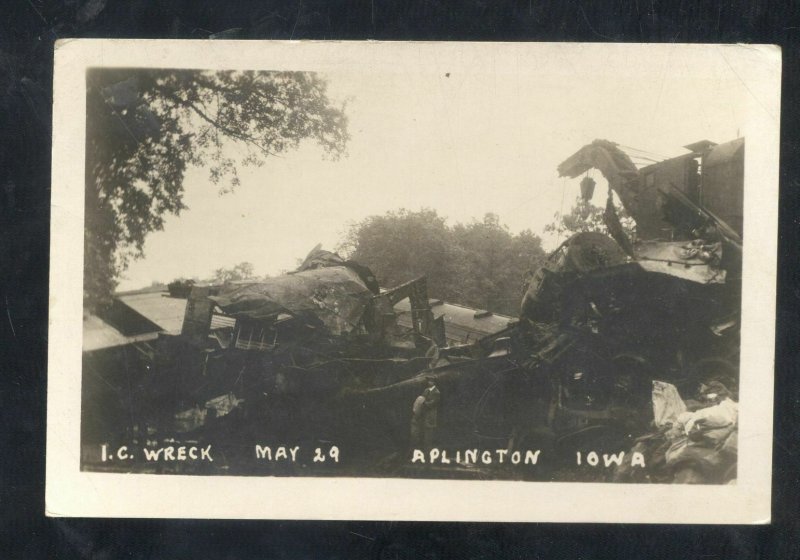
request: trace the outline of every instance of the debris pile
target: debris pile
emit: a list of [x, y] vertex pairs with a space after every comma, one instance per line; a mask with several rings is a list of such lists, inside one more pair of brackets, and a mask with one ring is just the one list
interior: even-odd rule
[[729, 390], [719, 381], [701, 385], [697, 399], [684, 403], [674, 385], [654, 380], [653, 385], [654, 430], [638, 438], [630, 453], [640, 452], [646, 459], [648, 470], [638, 470], [624, 466], [615, 473], [615, 481], [642, 481], [664, 483], [725, 484], [735, 483], [737, 470], [738, 404]]

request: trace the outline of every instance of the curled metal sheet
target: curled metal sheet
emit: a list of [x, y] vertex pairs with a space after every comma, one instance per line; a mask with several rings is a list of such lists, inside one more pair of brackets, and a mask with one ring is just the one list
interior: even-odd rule
[[359, 326], [372, 294], [356, 272], [344, 265], [324, 268], [315, 268], [254, 283], [232, 285], [218, 295], [210, 298], [225, 313], [233, 317], [254, 320], [275, 320], [280, 313], [287, 313], [311, 324], [320, 323], [333, 335], [349, 333]]

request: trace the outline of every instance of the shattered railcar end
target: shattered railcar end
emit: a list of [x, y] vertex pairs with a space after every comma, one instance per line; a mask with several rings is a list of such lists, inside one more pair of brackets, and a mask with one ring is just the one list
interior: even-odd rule
[[[638, 169], [617, 144], [600, 139], [582, 148], [558, 167], [559, 175], [575, 178], [595, 167], [608, 179], [609, 197], [604, 217], [610, 236], [595, 232], [578, 233], [566, 240], [528, 280], [524, 295], [511, 357], [520, 367], [508, 376], [507, 384], [518, 375], [537, 388], [533, 399], [530, 392], [505, 390], [496, 407], [498, 414], [505, 410], [509, 447], [530, 438], [558, 446], [600, 445], [601, 441], [623, 442], [646, 431], [652, 417], [651, 391], [654, 378], [673, 384], [684, 395], [695, 395], [705, 383], [721, 383], [734, 399], [738, 391], [738, 361], [741, 282], [742, 203], [744, 139], [721, 144], [705, 141], [687, 146], [689, 153]], [[633, 236], [622, 231], [610, 191], [614, 191], [637, 224]], [[591, 185], [585, 180], [580, 187], [587, 192]]]

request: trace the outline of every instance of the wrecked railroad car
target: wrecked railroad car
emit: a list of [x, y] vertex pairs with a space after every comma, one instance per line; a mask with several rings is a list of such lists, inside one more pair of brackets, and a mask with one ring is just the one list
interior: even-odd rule
[[[559, 175], [575, 178], [591, 167], [598, 167], [608, 181], [609, 191], [604, 219], [610, 236], [586, 232], [571, 237], [550, 256], [546, 264], [535, 274], [523, 299], [521, 316], [522, 324], [555, 323], [566, 328], [579, 327], [609, 339], [606, 343], [651, 365], [693, 376], [715, 360], [727, 373], [726, 381], [734, 384], [738, 369], [738, 336], [741, 290], [744, 138], [719, 145], [703, 141], [686, 146], [690, 153], [644, 167], [638, 172], [621, 149], [607, 141], [596, 141], [583, 148], [559, 166]], [[635, 223], [634, 235], [629, 236], [620, 227], [611, 193], [615, 192]]]
[[[654, 379], [673, 383], [685, 398], [695, 396], [710, 383], [722, 383], [733, 399], [738, 399], [744, 169], [744, 138], [720, 145], [705, 140], [686, 146], [689, 153], [638, 169], [614, 143], [600, 139], [582, 148], [558, 167], [559, 175], [576, 178], [594, 166], [607, 178], [609, 188], [604, 218], [609, 234], [577, 233], [558, 248], [532, 279], [523, 298], [520, 319], [520, 338], [530, 357], [526, 369], [549, 380], [548, 412], [542, 423], [518, 418], [513, 436], [522, 440], [533, 426], [559, 443], [577, 446], [595, 444], [594, 438], [607, 439], [613, 446], [648, 431], [652, 420], [652, 386]], [[622, 229], [612, 193], [616, 195], [636, 224], [632, 236]]]
[[[352, 447], [373, 450], [385, 455], [385, 445], [398, 443], [383, 433], [375, 446], [364, 445], [374, 434], [374, 422], [356, 422], [356, 413], [341, 396], [360, 389], [385, 386], [412, 377], [439, 360], [440, 349], [468, 354], [474, 351], [472, 342], [506, 328], [511, 318], [428, 298], [424, 277], [387, 289], [379, 288], [368, 268], [316, 248], [295, 272], [266, 280], [234, 282], [221, 286], [188, 285], [184, 295], [150, 290], [118, 294], [108, 311], [83, 326], [96, 326], [104, 332], [85, 331], [84, 370], [99, 374], [84, 386], [84, 399], [108, 404], [106, 413], [85, 418], [83, 440], [85, 449], [97, 449], [96, 441], [195, 441], [199, 439], [225, 442], [227, 464], [236, 464], [235, 453], [248, 448], [248, 443], [274, 437], [301, 442], [309, 438], [356, 442]], [[124, 387], [136, 388], [126, 394]]]
[[[424, 277], [391, 289], [381, 290], [369, 269], [316, 247], [296, 271], [265, 280], [236, 282], [223, 286], [194, 286], [188, 298], [181, 334], [160, 336], [153, 365], [158, 374], [148, 392], [153, 395], [152, 409], [164, 411], [159, 423], [162, 431], [179, 428], [184, 432], [207, 426], [207, 421], [237, 423], [245, 433], [249, 426], [268, 426], [270, 431], [290, 437], [294, 433], [315, 431], [325, 436], [338, 425], [336, 410], [328, 404], [331, 398], [346, 388], [390, 383], [407, 377], [427, 367], [429, 347], [443, 336], [442, 321], [435, 321], [431, 312]], [[402, 300], [409, 300], [409, 327], [399, 326], [394, 306]], [[229, 403], [220, 396], [233, 395], [235, 410], [215, 410], [214, 402]], [[235, 415], [248, 417], [245, 421], [234, 420]]]
[[[519, 340], [529, 358], [525, 367], [534, 375], [548, 380], [548, 411], [543, 421], [519, 418], [512, 429], [518, 441], [537, 431], [563, 447], [597, 446], [597, 438], [615, 448], [649, 431], [652, 420], [652, 385], [655, 380], [673, 383], [684, 398], [694, 397], [710, 382], [722, 383], [734, 399], [738, 399], [744, 169], [744, 138], [720, 145], [704, 141], [685, 146], [689, 153], [637, 169], [627, 155], [612, 142], [597, 139], [560, 164], [559, 175], [575, 178], [596, 167], [609, 182], [604, 220], [609, 234], [577, 233], [558, 248], [531, 280], [522, 302]], [[636, 224], [632, 236], [621, 227], [612, 192], [616, 195]]]

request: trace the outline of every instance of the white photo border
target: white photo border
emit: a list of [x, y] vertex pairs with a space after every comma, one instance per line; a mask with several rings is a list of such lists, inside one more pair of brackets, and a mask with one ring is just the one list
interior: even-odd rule
[[[749, 524], [770, 522], [772, 458], [773, 386], [776, 285], [781, 54], [779, 47], [764, 45], [517, 43], [454, 43], [132, 40], [59, 40], [55, 52], [53, 126], [46, 486], [46, 513], [50, 516], [189, 518], [389, 520]], [[742, 135], [747, 138], [745, 172], [744, 245], [738, 478], [735, 484], [718, 486], [353, 478], [198, 476], [96, 473], [80, 471], [81, 348], [86, 68], [94, 67], [298, 70], [366, 72], [403, 66], [407, 69], [451, 61], [455, 64], [494, 57], [557, 56], [561, 52], [601, 52], [609, 58], [641, 60], [665, 48], [688, 60], [712, 49], [723, 54], [753, 97], [743, 117]]]

